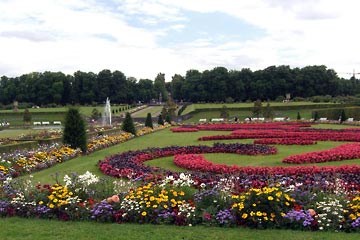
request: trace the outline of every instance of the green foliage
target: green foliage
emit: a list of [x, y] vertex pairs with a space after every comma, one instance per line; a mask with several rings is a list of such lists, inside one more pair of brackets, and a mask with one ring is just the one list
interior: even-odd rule
[[178, 116], [182, 116], [181, 115], [187, 107], [188, 105], [189, 104], [186, 104], [182, 105], [180, 109], [178, 111]]
[[165, 116], [166, 121], [170, 123], [175, 117], [175, 113], [177, 106], [175, 102], [171, 100], [170, 100], [168, 101], [167, 101], [162, 110], [161, 114], [164, 118]]
[[165, 121], [168, 123], [171, 123], [171, 119], [169, 115], [166, 115]]
[[[337, 108], [333, 108], [321, 109], [316, 110], [321, 117], [325, 117], [330, 120], [338, 120], [341, 118], [342, 114], [346, 115], [344, 116], [346, 117], [342, 120], [344, 121], [348, 118], [360, 119], [360, 107], [341, 107]], [[314, 115], [314, 111], [315, 111], [314, 109], [313, 113]]]
[[132, 77], [127, 77], [118, 70], [112, 71], [105, 69], [98, 73], [77, 71], [72, 75], [66, 75], [60, 72], [34, 72], [17, 77], [10, 78], [5, 76], [1, 76], [0, 93], [0, 101], [5, 107], [13, 103], [15, 91], [19, 107], [25, 102], [43, 106], [75, 104], [91, 104], [103, 102], [106, 97], [112, 96], [112, 103], [149, 102], [153, 99], [159, 99], [161, 93], [162, 102], [168, 100], [170, 91], [174, 99], [195, 102], [228, 102], [253, 101], [260, 98], [280, 101], [285, 93], [290, 92], [294, 98], [311, 99], [316, 102], [339, 101], [343, 102], [356, 101], [355, 97], [340, 97], [335, 99], [331, 96], [354, 96], [360, 93], [360, 85], [358, 80], [354, 78], [350, 80], [339, 78], [334, 70], [328, 68], [323, 65], [292, 69], [288, 66], [270, 66], [262, 70], [253, 71], [247, 68], [229, 71], [224, 67], [218, 67], [200, 72], [194, 69], [188, 70], [185, 77], [178, 74], [174, 75], [171, 82], [165, 82], [165, 74], [159, 73], [154, 80], [148, 79], [142, 79], [138, 80]]
[[252, 109], [253, 116], [259, 118], [261, 113], [262, 113], [263, 109], [261, 100], [260, 101], [259, 99], [255, 101], [254, 104], [253, 108]]
[[145, 121], [145, 126], [148, 127], [153, 128], [153, 125], [151, 113], [148, 113]]
[[300, 112], [297, 112], [297, 118], [295, 119], [300, 120], [301, 120], [301, 117]]
[[30, 123], [31, 121], [32, 116], [31, 115], [30, 111], [26, 108], [24, 111], [23, 117], [23, 121], [26, 123]]
[[319, 119], [319, 115], [317, 111], [315, 111], [313, 117], [314, 121], [317, 121]]
[[83, 118], [81, 116], [78, 109], [76, 108], [71, 107], [68, 111], [65, 118], [65, 124], [63, 134], [63, 144], [67, 144], [73, 148], [79, 148], [85, 153], [87, 149], [87, 139], [85, 122]]
[[99, 112], [97, 108], [93, 108], [91, 115], [91, 118], [95, 120], [99, 119], [101, 117], [101, 113]]
[[127, 112], [124, 120], [122, 124], [122, 130], [126, 132], [132, 133], [132, 134], [136, 135], [136, 131], [133, 120], [129, 112]]
[[161, 113], [158, 117], [158, 124], [160, 125], [164, 125], [164, 121]]
[[340, 116], [340, 123], [344, 122], [346, 119], [346, 117], [344, 109], [342, 109]]
[[266, 119], [270, 119], [273, 118], [274, 114], [272, 107], [271, 108], [270, 103], [267, 103], [267, 104], [264, 110], [264, 116]]
[[225, 119], [229, 118], [229, 111], [227, 107], [225, 106], [227, 105], [224, 105], [221, 110], [220, 117], [225, 118]]
[[227, 97], [225, 100], [226, 103], [234, 103], [234, 99], [231, 97]]

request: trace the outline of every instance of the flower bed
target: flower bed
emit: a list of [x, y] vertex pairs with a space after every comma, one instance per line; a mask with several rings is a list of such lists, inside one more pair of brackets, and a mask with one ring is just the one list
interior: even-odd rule
[[[10, 184], [10, 181], [5, 181], [0, 196], [0, 216], [5, 217], [20, 216], [18, 217], [80, 221], [112, 222], [121, 223], [143, 223], [185, 225], [189, 226], [198, 225], [230, 227], [228, 226], [242, 226], [259, 229], [272, 228], [285, 228], [307, 230], [324, 230], [354, 232], [360, 230], [360, 195], [359, 188], [355, 191], [348, 189], [346, 184], [339, 179], [311, 179], [304, 185], [300, 178], [294, 181], [288, 178], [277, 179], [275, 175], [267, 176], [267, 181], [275, 186], [255, 187], [264, 179], [247, 176], [228, 176], [224, 178], [218, 178], [215, 182], [211, 177], [200, 183], [196, 174], [175, 174], [164, 176], [164, 178], [142, 184], [117, 180], [108, 189], [109, 183], [89, 172], [82, 175], [74, 173], [65, 176], [63, 180], [64, 184], [33, 184], [31, 179], [21, 183]], [[315, 194], [321, 190], [324, 194]]]
[[252, 129], [256, 130], [263, 129], [297, 129], [309, 127], [312, 125], [308, 123], [290, 122], [274, 122], [272, 123], [250, 123], [228, 124], [224, 123], [216, 124], [198, 124], [196, 128], [200, 129], [198, 130], [213, 131], [232, 131], [240, 129]]
[[344, 144], [328, 150], [319, 151], [296, 155], [291, 156], [284, 158], [282, 162], [285, 163], [299, 164], [310, 163], [315, 163], [335, 161], [340, 161], [345, 160], [356, 159], [360, 158], [360, 145], [359, 143], [355, 143], [353, 144]]
[[226, 140], [242, 139], [275, 138], [288, 138], [311, 141], [343, 141], [360, 142], [360, 135], [358, 130], [350, 129], [352, 130], [317, 130], [313, 129], [301, 130], [297, 130], [271, 129], [263, 129], [259, 130], [235, 130], [229, 135], [204, 136], [197, 139], [201, 141]]
[[213, 147], [207, 146], [188, 146], [184, 147], [174, 146], [162, 148], [152, 148], [144, 150], [126, 152], [106, 158], [99, 163], [100, 170], [106, 174], [115, 177], [122, 177], [135, 178], [140, 177], [146, 174], [155, 173], [158, 169], [142, 165], [143, 162], [157, 158], [171, 156], [180, 154], [197, 153], [232, 153], [252, 155], [267, 154], [276, 154], [276, 148], [263, 145], [241, 144], [224, 144], [216, 143]]
[[[16, 177], [22, 174], [34, 172], [51, 166], [76, 157], [82, 153], [80, 149], [73, 149], [58, 143], [51, 144], [45, 144], [41, 145], [37, 148], [32, 149], [18, 150], [11, 153], [1, 154], [0, 157], [0, 181], [8, 175], [10, 174], [12, 177]], [[101, 135], [91, 138], [88, 142], [88, 148], [86, 154], [89, 154], [95, 151], [103, 149], [126, 141], [134, 137], [132, 134], [124, 132], [118, 132], [111, 135]], [[137, 131], [138, 136], [144, 135], [156, 131], [163, 129], [170, 125], [160, 125], [153, 128], [144, 128]]]
[[189, 127], [179, 127], [175, 128], [171, 128], [170, 130], [173, 132], [198, 132], [199, 130], [200, 129]]
[[301, 139], [293, 138], [269, 138], [265, 139], [258, 139], [254, 140], [253, 144], [263, 144], [270, 145], [268, 144], [286, 145], [312, 145], [316, 144], [316, 141], [310, 140]]

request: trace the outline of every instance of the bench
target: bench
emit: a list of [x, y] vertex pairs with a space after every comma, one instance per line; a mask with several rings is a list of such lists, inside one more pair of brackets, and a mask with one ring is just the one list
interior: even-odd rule
[[43, 125], [49, 125], [51, 123], [47, 121], [44, 121], [40, 123]]
[[215, 118], [211, 119], [211, 122], [223, 122], [224, 120], [224, 118]]
[[277, 117], [272, 120], [274, 121], [285, 121], [285, 117]]
[[354, 120], [354, 118], [349, 118], [345, 121], [349, 122], [353, 122]]
[[33, 125], [41, 125], [41, 122], [33, 122]]
[[327, 118], [319, 118], [319, 121], [327, 121]]
[[53, 121], [53, 125], [61, 125], [61, 121]]

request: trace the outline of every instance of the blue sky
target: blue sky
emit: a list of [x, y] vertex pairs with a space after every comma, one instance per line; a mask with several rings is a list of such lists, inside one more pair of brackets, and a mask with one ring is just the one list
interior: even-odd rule
[[15, 76], [36, 71], [60, 71], [72, 75], [76, 70], [98, 72], [104, 69], [119, 70], [129, 77], [154, 79], [159, 72], [164, 73], [168, 82], [174, 74], [184, 75], [188, 69], [205, 70], [220, 66], [238, 70], [249, 68], [253, 70], [263, 69], [272, 65], [288, 65], [292, 67], [303, 67], [309, 65], [324, 65], [338, 72], [339, 76], [348, 78], [353, 71], [360, 72], [360, 46], [360, 36], [356, 29], [360, 18], [358, 13], [360, 2], [353, 0], [320, 0], [316, 1], [306, 0], [187, 0], [75, 0], [69, 1], [53, 0], [0, 0], [0, 75]]

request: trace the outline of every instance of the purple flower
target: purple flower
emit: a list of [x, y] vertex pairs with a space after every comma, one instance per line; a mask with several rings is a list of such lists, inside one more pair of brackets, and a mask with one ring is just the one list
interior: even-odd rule
[[358, 217], [355, 221], [351, 223], [351, 225], [353, 228], [360, 227], [360, 217]]
[[305, 227], [310, 226], [312, 221], [314, 220], [313, 218], [307, 210], [306, 212], [303, 210], [291, 210], [283, 217], [286, 218], [290, 220], [290, 222], [301, 222], [302, 220], [302, 225]]
[[235, 223], [235, 218], [232, 214], [232, 212], [228, 209], [224, 209], [226, 210], [221, 210], [217, 213], [216, 218], [217, 222], [221, 225], [230, 224]]

